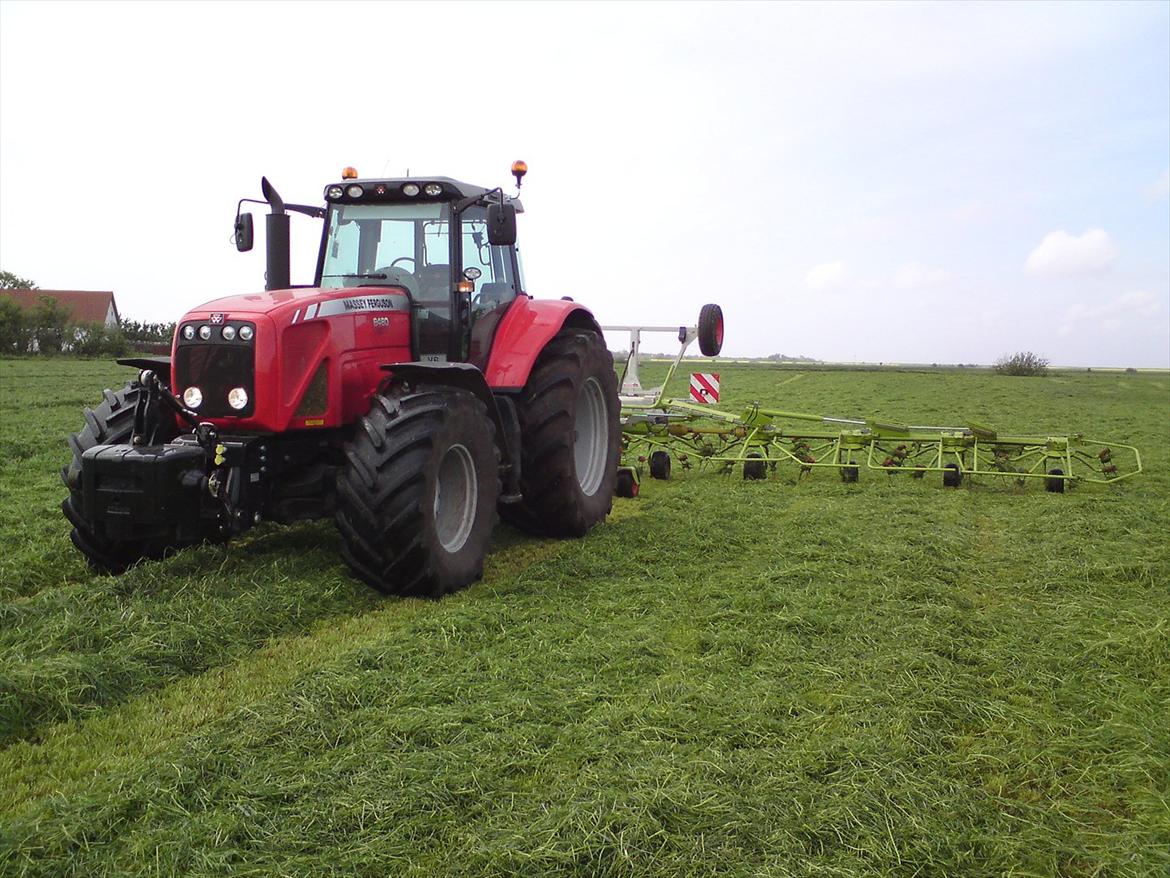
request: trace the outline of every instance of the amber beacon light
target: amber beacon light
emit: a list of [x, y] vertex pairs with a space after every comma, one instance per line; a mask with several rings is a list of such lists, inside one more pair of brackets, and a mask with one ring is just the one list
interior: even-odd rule
[[520, 189], [522, 182], [522, 178], [526, 175], [528, 168], [526, 163], [522, 160], [515, 160], [511, 167], [511, 171], [515, 178], [516, 179], [517, 189]]

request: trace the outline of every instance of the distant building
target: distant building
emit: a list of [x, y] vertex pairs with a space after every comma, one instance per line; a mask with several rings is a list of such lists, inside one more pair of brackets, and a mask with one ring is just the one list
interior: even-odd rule
[[74, 324], [85, 323], [101, 323], [110, 328], [119, 327], [120, 319], [113, 292], [108, 291], [57, 290], [35, 289], [10, 289], [0, 291], [0, 296], [11, 298], [22, 310], [30, 311], [39, 306], [41, 297], [46, 297], [56, 300], [58, 306], [68, 310], [70, 314], [69, 322]]

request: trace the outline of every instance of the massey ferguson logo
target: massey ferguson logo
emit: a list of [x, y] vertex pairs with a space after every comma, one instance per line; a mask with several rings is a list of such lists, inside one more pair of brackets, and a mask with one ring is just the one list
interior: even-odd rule
[[214, 325], [220, 325], [224, 323], [225, 316], [224, 313], [212, 313], [210, 317], [210, 323]]

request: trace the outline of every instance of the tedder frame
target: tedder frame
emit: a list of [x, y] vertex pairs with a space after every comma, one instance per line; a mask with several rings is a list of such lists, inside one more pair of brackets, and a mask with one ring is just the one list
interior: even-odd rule
[[[869, 418], [843, 418], [766, 408], [755, 402], [739, 413], [664, 395], [666, 388], [682, 363], [687, 348], [697, 337], [703, 342], [703, 314], [697, 327], [605, 326], [604, 330], [630, 332], [630, 353], [621, 377], [622, 473], [618, 486], [628, 496], [636, 495], [643, 464], [648, 463], [652, 478], [669, 478], [672, 461], [684, 470], [709, 469], [728, 474], [739, 466], [745, 479], [762, 479], [783, 464], [798, 466], [800, 476], [817, 469], [836, 470], [844, 482], [857, 482], [862, 468], [891, 475], [906, 474], [919, 479], [930, 473], [941, 473], [944, 486], [958, 487], [965, 478], [989, 476], [1013, 480], [1020, 486], [1041, 480], [1049, 492], [1063, 493], [1067, 486], [1080, 483], [1113, 484], [1143, 472], [1139, 449], [1117, 441], [1091, 438], [1081, 433], [1043, 436], [1004, 433], [973, 421], [963, 426], [906, 425]], [[681, 347], [660, 387], [643, 389], [638, 372], [638, 356], [643, 332], [677, 332]], [[722, 318], [719, 314], [720, 344], [722, 340]]]

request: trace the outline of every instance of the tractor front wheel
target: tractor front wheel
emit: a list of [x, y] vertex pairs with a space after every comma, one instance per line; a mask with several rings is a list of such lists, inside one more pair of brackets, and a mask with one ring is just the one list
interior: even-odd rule
[[[62, 512], [73, 527], [70, 537], [74, 545], [85, 557], [92, 568], [103, 573], [120, 574], [140, 560], [162, 557], [167, 550], [175, 547], [158, 540], [114, 540], [107, 537], [84, 514], [82, 475], [82, 454], [97, 445], [129, 445], [133, 429], [135, 408], [142, 388], [136, 383], [129, 383], [119, 391], [104, 390], [102, 402], [96, 407], [82, 410], [85, 423], [80, 431], [69, 436], [68, 443], [72, 453], [70, 463], [62, 469], [61, 476], [70, 493], [62, 503]], [[165, 443], [174, 438], [178, 431], [172, 425], [162, 424], [154, 438], [156, 442]]]
[[343, 539], [342, 555], [359, 577], [383, 593], [437, 598], [463, 587], [481, 577], [500, 491], [498, 458], [493, 425], [482, 402], [468, 392], [451, 389], [433, 389], [397, 397], [377, 395], [345, 449], [346, 465], [337, 479], [338, 509], [334, 519]]
[[531, 533], [564, 537], [582, 536], [605, 518], [611, 509], [620, 454], [619, 402], [612, 356], [596, 332], [569, 329], [551, 339], [535, 363], [523, 391], [516, 399], [521, 431], [521, 502], [501, 505], [500, 514], [509, 523]]

